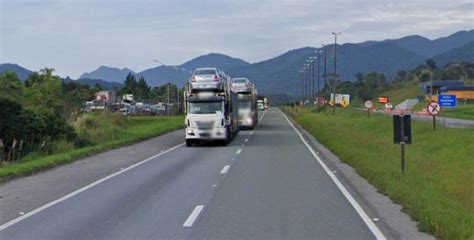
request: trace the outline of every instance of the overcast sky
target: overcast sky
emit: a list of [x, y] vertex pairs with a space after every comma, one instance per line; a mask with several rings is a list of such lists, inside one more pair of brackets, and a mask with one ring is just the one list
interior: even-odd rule
[[323, 43], [333, 42], [332, 31], [341, 31], [340, 42], [359, 42], [367, 40], [380, 40], [418, 34], [432, 39], [448, 35], [460, 30], [474, 29], [474, 0], [399, 0], [395, 1], [377, 0], [241, 0], [227, 1], [223, 0], [187, 1], [171, 0], [0, 0], [0, 63], [16, 63], [34, 71], [44, 67], [54, 67], [58, 75], [76, 78], [83, 72], [89, 72], [102, 65], [117, 67], [128, 67], [137, 72], [155, 66], [152, 60], [157, 59], [169, 65], [177, 65], [197, 56], [213, 52], [219, 52], [251, 62], [256, 62], [277, 56], [289, 50], [306, 46], [318, 47]]

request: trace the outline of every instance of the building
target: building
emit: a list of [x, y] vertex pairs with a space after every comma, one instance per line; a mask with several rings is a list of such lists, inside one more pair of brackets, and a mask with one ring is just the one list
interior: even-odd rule
[[435, 96], [440, 94], [441, 92], [441, 88], [444, 87], [460, 87], [464, 86], [464, 81], [460, 80], [442, 80], [440, 81], [432, 81], [424, 82], [420, 84], [420, 87], [424, 94], [429, 95], [433, 95]]
[[445, 86], [440, 89], [442, 95], [456, 95], [456, 98], [459, 100], [474, 100], [474, 86], [458, 86], [460, 87], [452, 86]]
[[110, 91], [100, 91], [94, 94], [94, 100], [99, 101], [105, 101], [107, 105], [112, 104], [113, 104], [117, 102], [117, 100], [116, 91], [112, 91], [114, 90]]
[[420, 84], [420, 88], [421, 88], [424, 94], [426, 94], [426, 99], [429, 100], [438, 101], [438, 95], [442, 94], [445, 95], [456, 95], [456, 98], [462, 100], [474, 100], [474, 86], [465, 86], [464, 81], [460, 80], [442, 80], [440, 81], [431, 81]]

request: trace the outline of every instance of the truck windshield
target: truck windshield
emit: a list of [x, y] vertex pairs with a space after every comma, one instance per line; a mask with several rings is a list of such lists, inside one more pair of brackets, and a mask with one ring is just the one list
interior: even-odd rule
[[219, 113], [223, 111], [223, 107], [222, 102], [190, 102], [188, 105], [188, 113], [195, 114], [208, 114]]
[[246, 110], [250, 110], [252, 106], [252, 102], [250, 101], [243, 101], [239, 102], [239, 109]]

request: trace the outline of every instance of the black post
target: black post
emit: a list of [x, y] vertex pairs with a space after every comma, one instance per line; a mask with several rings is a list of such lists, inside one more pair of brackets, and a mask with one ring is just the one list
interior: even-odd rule
[[431, 116], [433, 117], [433, 130], [436, 130], [436, 116], [435, 115]]

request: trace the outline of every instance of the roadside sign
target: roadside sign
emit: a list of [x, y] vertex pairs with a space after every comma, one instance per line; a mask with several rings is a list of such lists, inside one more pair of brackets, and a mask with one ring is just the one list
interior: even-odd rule
[[370, 109], [373, 107], [373, 104], [371, 100], [369, 100], [365, 101], [364, 105], [365, 103], [365, 108]]
[[350, 95], [348, 94], [338, 94], [337, 92], [334, 98], [334, 94], [331, 93], [330, 98], [330, 105], [333, 106], [335, 102], [335, 104], [343, 107], [347, 107], [350, 103]]
[[347, 108], [345, 107], [349, 106], [349, 100], [347, 99], [343, 99], [340, 104], [342, 107]]
[[389, 97], [385, 96], [379, 96], [378, 99], [378, 103], [383, 104], [389, 103]]
[[457, 103], [456, 95], [439, 95], [438, 98], [438, 102], [440, 106], [445, 107], [456, 107]]
[[401, 154], [401, 169], [402, 173], [405, 173], [405, 144], [411, 144], [412, 140], [411, 127], [411, 115], [394, 115], [393, 118], [393, 131], [394, 143], [396, 144], [400, 144]]
[[441, 106], [436, 102], [433, 102], [433, 101], [429, 103], [427, 107], [427, 110], [430, 116], [431, 115], [433, 118], [433, 130], [437, 129], [436, 128], [436, 115], [438, 115], [442, 110]]
[[439, 114], [441, 112], [441, 108], [440, 104], [439, 104], [436, 102], [430, 102], [427, 107], [428, 112], [431, 116], [435, 116]]
[[412, 140], [411, 131], [411, 115], [404, 115], [402, 116], [398, 115], [394, 115], [393, 118], [393, 129], [394, 143], [397, 144], [411, 144]]

